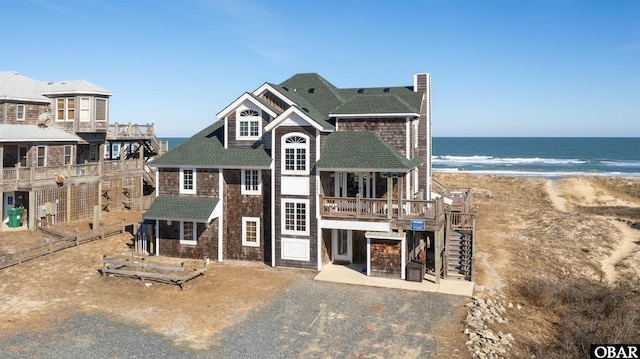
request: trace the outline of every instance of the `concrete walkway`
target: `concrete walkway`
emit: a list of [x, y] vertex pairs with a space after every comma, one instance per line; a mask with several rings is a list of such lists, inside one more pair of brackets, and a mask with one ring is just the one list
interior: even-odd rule
[[425, 280], [418, 282], [409, 281], [398, 279], [371, 277], [364, 274], [364, 267], [356, 265], [341, 265], [329, 263], [324, 265], [321, 271], [314, 279], [320, 281], [368, 286], [391, 288], [419, 291], [431, 292], [471, 297], [473, 293], [474, 283], [463, 280], [447, 280], [441, 279], [439, 284], [435, 284], [433, 276], [425, 275]]
[[0, 232], [12, 232], [23, 231], [27, 231], [29, 230], [27, 226], [26, 225], [22, 225], [18, 227], [9, 227], [7, 223], [1, 222], [0, 223]]

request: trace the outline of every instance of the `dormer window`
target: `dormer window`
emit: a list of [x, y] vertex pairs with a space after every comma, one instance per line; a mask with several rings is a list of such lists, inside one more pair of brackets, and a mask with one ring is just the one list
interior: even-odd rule
[[239, 117], [237, 129], [237, 135], [238, 139], [243, 140], [247, 140], [258, 139], [261, 134], [261, 118], [259, 112], [251, 109], [247, 109], [240, 112]]

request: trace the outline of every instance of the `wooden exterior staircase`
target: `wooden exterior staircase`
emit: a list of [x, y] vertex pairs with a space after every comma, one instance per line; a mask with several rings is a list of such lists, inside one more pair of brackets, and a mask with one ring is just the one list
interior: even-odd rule
[[445, 279], [458, 279], [462, 280], [473, 281], [474, 275], [474, 245], [476, 213], [465, 213], [449, 212], [447, 215], [447, 230], [445, 244]]
[[155, 134], [154, 125], [152, 124], [141, 125], [137, 124], [121, 124], [115, 123], [109, 125], [106, 137], [107, 141], [114, 141], [137, 142], [139, 145], [132, 152], [129, 148], [123, 157], [127, 159], [136, 159], [142, 157], [145, 163], [143, 164], [144, 172], [143, 177], [145, 185], [151, 188], [156, 188], [155, 170], [146, 164], [149, 160], [168, 151], [168, 142], [160, 140]]

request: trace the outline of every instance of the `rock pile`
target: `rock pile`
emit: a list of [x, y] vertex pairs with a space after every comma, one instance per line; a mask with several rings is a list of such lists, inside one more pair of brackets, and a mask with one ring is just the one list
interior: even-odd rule
[[[507, 348], [512, 346], [514, 339], [510, 333], [504, 334], [501, 330], [496, 333], [487, 327], [487, 324], [505, 324], [508, 320], [502, 316], [506, 313], [506, 308], [497, 301], [490, 298], [484, 299], [473, 295], [472, 302], [466, 304], [467, 312], [465, 333], [469, 339], [466, 343], [468, 350], [474, 358], [486, 359], [503, 358], [507, 357]], [[512, 303], [508, 303], [508, 307], [513, 307]]]

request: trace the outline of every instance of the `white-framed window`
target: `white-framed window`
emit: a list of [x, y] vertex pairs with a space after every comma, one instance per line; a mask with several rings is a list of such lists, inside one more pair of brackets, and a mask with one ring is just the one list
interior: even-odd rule
[[262, 179], [260, 170], [241, 170], [241, 193], [244, 195], [261, 195], [261, 183]]
[[79, 120], [82, 121], [90, 121], [91, 117], [91, 108], [90, 104], [91, 102], [91, 98], [87, 97], [81, 97], [80, 100], [80, 115]]
[[283, 234], [302, 235], [309, 235], [309, 201], [305, 199], [282, 199], [282, 227], [281, 231]]
[[107, 107], [108, 101], [106, 98], [96, 98], [95, 101], [96, 112], [96, 116], [95, 120], [98, 121], [107, 121], [108, 111], [108, 105]]
[[104, 158], [106, 159], [110, 159], [111, 153], [111, 144], [107, 143], [104, 146]]
[[196, 194], [196, 170], [189, 168], [180, 168], [180, 194]]
[[256, 217], [242, 217], [242, 245], [252, 247], [260, 247], [260, 218]]
[[73, 160], [73, 146], [71, 145], [65, 145], [64, 148], [64, 156], [63, 163], [64, 165], [68, 165], [72, 164]]
[[180, 221], [180, 244], [184, 244], [193, 245], [197, 244], [197, 226], [196, 222]]
[[294, 133], [282, 138], [282, 174], [308, 174], [309, 162], [308, 158], [309, 146], [309, 139], [306, 135]]
[[237, 130], [237, 138], [241, 140], [247, 140], [258, 139], [261, 134], [261, 119], [260, 114], [258, 111], [250, 109], [246, 109], [239, 112]]
[[16, 120], [19, 121], [25, 121], [26, 117], [26, 108], [24, 104], [17, 104], [16, 107]]
[[46, 158], [46, 146], [37, 146], [37, 154], [36, 152], [37, 158], [37, 164], [36, 162], [37, 167], [46, 167], [47, 163]]
[[56, 121], [74, 121], [75, 117], [75, 100], [72, 96], [68, 98], [58, 98], [56, 101]]
[[288, 238], [281, 238], [281, 258], [287, 260], [306, 261], [310, 261], [310, 241], [306, 239]]

